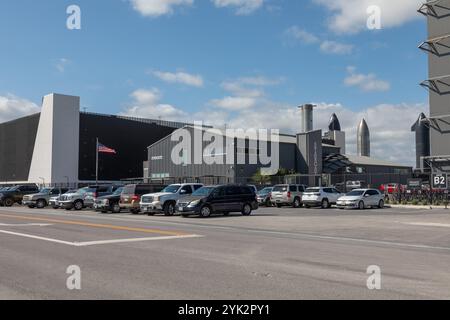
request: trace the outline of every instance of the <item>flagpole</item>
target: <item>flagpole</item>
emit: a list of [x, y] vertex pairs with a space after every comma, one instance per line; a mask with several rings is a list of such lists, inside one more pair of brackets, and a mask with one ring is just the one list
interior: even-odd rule
[[97, 136], [96, 141], [96, 184], [98, 185], [99, 168], [99, 152], [98, 154], [99, 140]]

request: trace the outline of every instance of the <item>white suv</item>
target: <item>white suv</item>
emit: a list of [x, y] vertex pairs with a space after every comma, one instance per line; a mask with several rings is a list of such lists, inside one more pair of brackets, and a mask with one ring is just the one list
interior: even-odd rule
[[330, 208], [334, 204], [336, 204], [339, 198], [343, 196], [337, 189], [330, 187], [318, 187], [316, 188], [308, 188], [303, 195], [303, 199], [302, 200], [304, 204], [307, 208], [315, 206], [320, 206], [323, 208]]
[[159, 213], [163, 213], [167, 216], [172, 216], [175, 212], [175, 207], [178, 200], [182, 197], [190, 195], [197, 190], [204, 186], [203, 184], [199, 184], [173, 184], [168, 186], [159, 193], [148, 194], [141, 196], [140, 207], [141, 211], [150, 215], [153, 215]]

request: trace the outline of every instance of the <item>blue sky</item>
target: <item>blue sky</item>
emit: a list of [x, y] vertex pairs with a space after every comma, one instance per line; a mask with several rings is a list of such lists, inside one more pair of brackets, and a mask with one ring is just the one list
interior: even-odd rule
[[[219, 124], [224, 121], [237, 125], [272, 126], [291, 132], [297, 130], [295, 106], [308, 102], [320, 103], [316, 126], [325, 126], [331, 112], [337, 112], [348, 131], [350, 144], [353, 140], [353, 131], [360, 117], [369, 118], [369, 126], [379, 130], [391, 130], [398, 135], [400, 152], [392, 151], [391, 160], [406, 161], [403, 144], [412, 142], [408, 128], [420, 110], [426, 111], [428, 93], [417, 85], [427, 76], [427, 58], [416, 46], [427, 37], [426, 20], [415, 11], [421, 1], [409, 0], [328, 0], [97, 0], [59, 1], [5, 0], [0, 3], [0, 35], [3, 44], [0, 53], [0, 120], [34, 111], [45, 94], [55, 92], [82, 96], [82, 106], [93, 112], [126, 114], [156, 118], [183, 119], [187, 117]], [[367, 31], [365, 6], [374, 3], [381, 7], [382, 30]], [[66, 8], [73, 3], [81, 7], [81, 30], [67, 30], [66, 25]], [[382, 150], [383, 134], [374, 132], [374, 150]], [[405, 115], [403, 127], [393, 130], [399, 124], [393, 117]], [[362, 15], [355, 17], [349, 14], [349, 5], [353, 5]], [[271, 116], [256, 116], [249, 122], [247, 117], [263, 113]], [[274, 113], [279, 121], [272, 121]], [[26, 103], [30, 108], [19, 107]], [[377, 117], [387, 117], [381, 122]]]

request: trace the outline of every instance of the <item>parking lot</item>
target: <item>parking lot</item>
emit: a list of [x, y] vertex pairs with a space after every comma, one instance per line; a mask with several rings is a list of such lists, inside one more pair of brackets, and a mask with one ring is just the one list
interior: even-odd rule
[[[48, 209], [39, 210], [15, 206], [11, 208], [0, 208], [0, 299], [260, 299], [405, 299], [450, 298], [450, 210], [377, 209], [361, 211], [330, 209], [261, 208], [248, 218], [240, 215], [220, 216], [207, 219], [121, 214], [102, 215], [86, 210], [78, 212]], [[367, 285], [367, 268], [373, 265], [381, 267], [382, 290], [368, 290]], [[80, 266], [82, 290], [68, 290], [66, 283], [68, 277], [67, 268], [74, 265]]]

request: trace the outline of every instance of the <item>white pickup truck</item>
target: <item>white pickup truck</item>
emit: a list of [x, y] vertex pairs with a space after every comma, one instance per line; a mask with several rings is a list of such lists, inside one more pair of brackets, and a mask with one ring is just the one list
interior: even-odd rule
[[167, 216], [174, 216], [176, 203], [180, 198], [191, 194], [202, 187], [203, 187], [203, 184], [193, 183], [189, 183], [185, 184], [173, 184], [168, 186], [159, 193], [148, 194], [141, 196], [140, 206], [141, 212], [151, 215], [163, 213]]

